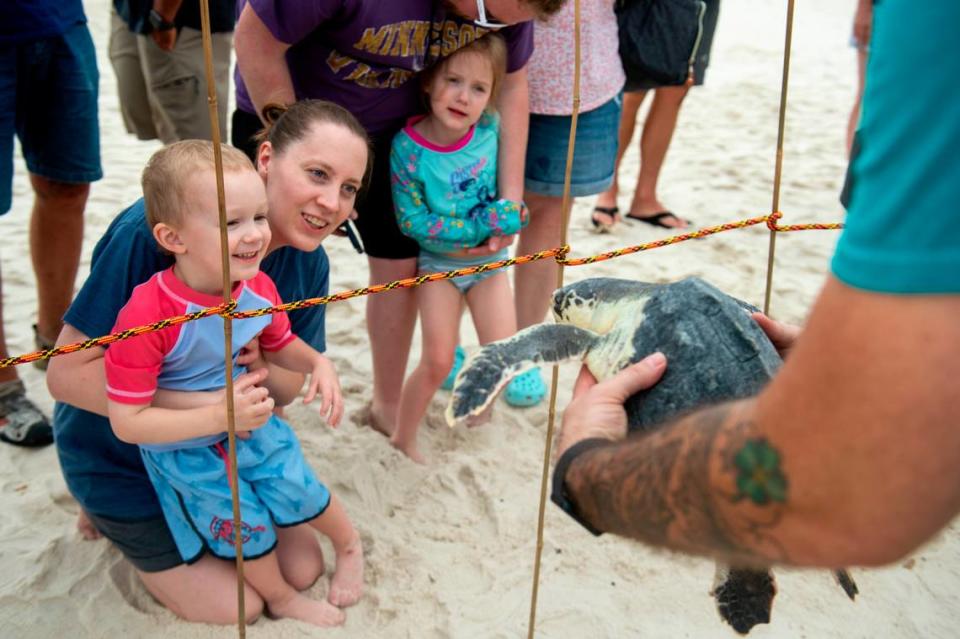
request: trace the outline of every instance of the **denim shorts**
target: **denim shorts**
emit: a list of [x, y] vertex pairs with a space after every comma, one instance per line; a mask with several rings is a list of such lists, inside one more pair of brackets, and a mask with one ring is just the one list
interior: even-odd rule
[[[495, 254], [461, 258], [431, 252], [421, 249], [418, 259], [418, 275], [452, 271], [497, 261], [509, 259], [508, 249], [504, 248]], [[495, 274], [499, 273], [502, 269], [497, 269], [468, 275], [460, 276], [449, 280], [464, 296], [472, 287]]]
[[30, 173], [59, 182], [85, 184], [102, 178], [97, 104], [99, 77], [93, 43], [87, 25], [80, 22], [58, 36], [12, 44], [0, 44], [0, 215], [11, 208], [14, 146], [13, 135], [19, 137], [23, 155]]
[[[612, 182], [616, 158], [622, 95], [618, 95], [594, 110], [578, 114], [570, 192], [573, 197], [592, 195], [606, 190]], [[531, 114], [526, 157], [525, 180], [525, 189], [541, 195], [561, 197], [563, 190], [571, 116]]]

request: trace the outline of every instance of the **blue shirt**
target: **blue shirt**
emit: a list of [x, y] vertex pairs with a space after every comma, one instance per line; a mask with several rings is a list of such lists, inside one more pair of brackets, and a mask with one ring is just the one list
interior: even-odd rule
[[960, 293], [960, 119], [955, 115], [960, 103], [960, 40], [949, 26], [960, 24], [960, 2], [949, 0], [914, 2], [903, 0], [881, 0], [875, 3], [871, 45], [859, 135], [860, 149], [851, 166], [847, 225], [840, 239], [831, 265], [834, 276], [852, 287], [879, 292], [926, 294]]
[[[54, 411], [53, 429], [62, 471], [71, 492], [83, 507], [94, 514], [121, 520], [147, 519], [163, 515], [144, 467], [137, 446], [122, 442], [115, 437], [107, 418], [58, 402]], [[146, 222], [142, 198], [120, 214], [112, 223], [94, 249], [90, 274], [63, 320], [91, 338], [109, 334], [120, 310], [126, 303], [134, 288], [173, 263], [172, 257], [160, 251]], [[262, 261], [261, 269], [273, 279], [283, 300], [291, 301], [327, 295], [329, 283], [329, 262], [322, 247], [309, 254], [285, 246], [274, 251]], [[317, 306], [292, 312], [290, 318], [293, 332], [320, 352], [325, 350], [325, 306]]]
[[81, 0], [1, 0], [0, 5], [0, 43], [16, 43], [56, 36], [64, 33], [72, 26], [87, 22]]

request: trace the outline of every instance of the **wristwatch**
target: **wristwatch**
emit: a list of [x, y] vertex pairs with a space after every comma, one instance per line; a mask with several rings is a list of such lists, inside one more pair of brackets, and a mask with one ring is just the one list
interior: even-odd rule
[[151, 9], [148, 15], [148, 21], [153, 31], [168, 31], [176, 28], [176, 23], [167, 21], [156, 9]]
[[565, 451], [557, 462], [554, 471], [551, 495], [550, 499], [574, 520], [595, 536], [599, 536], [603, 532], [596, 529], [581, 518], [575, 506], [569, 498], [565, 486], [565, 479], [569, 466], [575, 458], [585, 451], [610, 444], [610, 440], [603, 438], [587, 438], [575, 444]]

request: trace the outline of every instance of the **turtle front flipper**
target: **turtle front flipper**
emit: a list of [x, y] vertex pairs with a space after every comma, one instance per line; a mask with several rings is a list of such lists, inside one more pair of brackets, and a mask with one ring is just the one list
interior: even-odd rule
[[776, 590], [774, 578], [770, 571], [730, 568], [718, 564], [714, 588], [711, 594], [715, 597], [719, 614], [736, 632], [745, 635], [756, 625], [770, 622], [772, 605]]
[[445, 416], [451, 426], [482, 413], [512, 377], [540, 364], [551, 364], [573, 359], [582, 359], [598, 337], [595, 333], [575, 326], [559, 324], [543, 324], [530, 327], [509, 338], [485, 345], [466, 361], [455, 381]]

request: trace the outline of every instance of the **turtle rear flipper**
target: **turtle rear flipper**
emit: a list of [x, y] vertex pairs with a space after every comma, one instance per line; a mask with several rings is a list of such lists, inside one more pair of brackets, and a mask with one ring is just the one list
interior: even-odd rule
[[729, 568], [718, 565], [716, 583], [712, 593], [716, 601], [719, 614], [736, 632], [745, 635], [756, 625], [770, 622], [772, 605], [776, 590], [774, 578], [770, 571]]
[[455, 381], [445, 416], [450, 426], [482, 413], [512, 377], [540, 364], [551, 364], [573, 359], [582, 359], [598, 337], [595, 333], [575, 326], [559, 324], [534, 325], [509, 338], [486, 345], [466, 361]]

